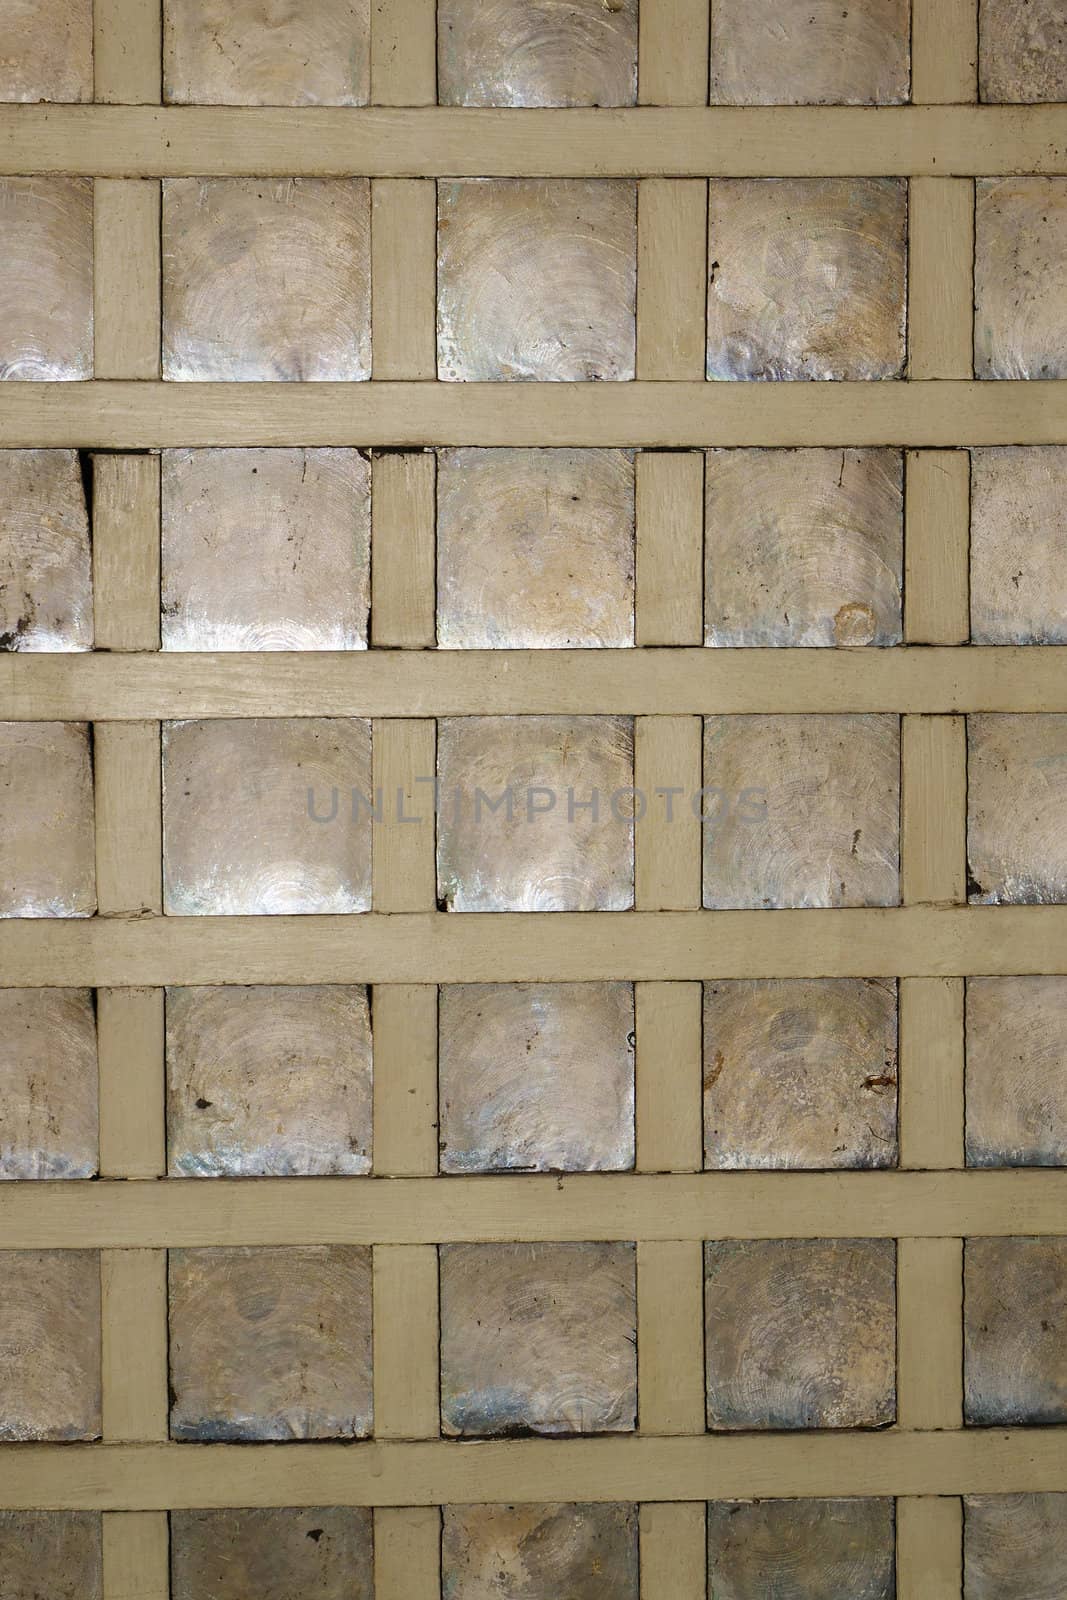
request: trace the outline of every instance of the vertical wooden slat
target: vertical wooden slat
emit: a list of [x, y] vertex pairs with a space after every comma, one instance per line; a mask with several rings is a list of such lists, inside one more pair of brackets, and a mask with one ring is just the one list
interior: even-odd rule
[[374, 1133], [373, 1164], [377, 1176], [424, 1176], [438, 1173], [437, 987], [433, 985], [375, 985], [372, 992]]
[[371, 103], [378, 105], [409, 106], [432, 105], [436, 99], [436, 0], [371, 0]]
[[962, 1503], [958, 1498], [900, 1497], [897, 1502], [896, 1600], [961, 1600], [963, 1585], [962, 1556]]
[[169, 1600], [169, 1528], [167, 1512], [108, 1512], [102, 1517], [103, 1600]]
[[967, 785], [965, 718], [958, 716], [905, 715], [902, 720], [902, 843], [901, 854], [902, 898], [905, 905], [928, 903], [966, 904], [966, 807]]
[[975, 187], [972, 179], [913, 177], [909, 192], [909, 274], [908, 313], [909, 376], [914, 379], [971, 379], [973, 375], [973, 282]]
[[371, 644], [378, 647], [432, 648], [436, 640], [435, 594], [436, 456], [431, 452], [386, 452], [374, 454], [372, 469], [372, 585]]
[[969, 594], [970, 457], [968, 451], [910, 451], [906, 457], [904, 637], [907, 644], [959, 644], [969, 640]]
[[373, 822], [372, 853], [374, 910], [388, 912], [432, 911], [436, 902], [434, 783], [436, 764], [436, 722], [431, 719], [375, 719], [372, 737], [373, 784], [376, 806], [380, 788], [382, 817]]
[[699, 179], [644, 179], [638, 185], [637, 362], [638, 380], [699, 380], [704, 377], [706, 337], [705, 324], [707, 281], [707, 183]]
[[703, 1163], [702, 1082], [702, 984], [691, 982], [640, 982], [635, 985], [636, 1033], [636, 1168], [642, 1172], [699, 1172]]
[[706, 1600], [706, 1515], [704, 1503], [646, 1503], [640, 1507], [640, 1600]]
[[101, 1253], [103, 1439], [127, 1442], [166, 1439], [168, 1429], [168, 1369], [166, 1251], [161, 1249], [108, 1249]]
[[162, 5], [150, 0], [93, 0], [94, 97], [97, 102], [132, 105], [160, 103], [162, 78]]
[[374, 1513], [375, 1573], [374, 1600], [440, 1600], [440, 1546], [441, 1524], [440, 1511], [435, 1507], [377, 1508]]
[[963, 979], [931, 977], [902, 979], [900, 988], [899, 1049], [900, 1074], [899, 1097], [901, 1167], [916, 1170], [958, 1169], [964, 1165], [964, 988]]
[[977, 100], [978, 0], [912, 0], [912, 101], [916, 104], [968, 104]]
[[96, 818], [96, 865], [98, 908], [101, 915], [138, 915], [162, 912], [161, 856], [162, 848], [160, 724], [156, 722], [94, 723], [94, 771]]
[[703, 1275], [703, 1246], [699, 1240], [637, 1242], [638, 1361], [639, 1431], [653, 1435], [703, 1434], [705, 1430]]
[[701, 788], [702, 721], [699, 717], [652, 716], [635, 718], [635, 783], [641, 815], [635, 820], [635, 901], [637, 910], [699, 909], [701, 899], [701, 820], [694, 814], [690, 798]]
[[636, 643], [640, 646], [693, 646], [703, 644], [704, 489], [704, 459], [702, 453], [688, 452], [640, 452], [636, 458]]
[[97, 178], [94, 183], [94, 374], [97, 379], [159, 380], [160, 373], [161, 326], [160, 277], [160, 183], [156, 180]]
[[904, 1238], [898, 1242], [898, 1423], [901, 1428], [922, 1430], [955, 1429], [962, 1427], [963, 1297], [962, 1240], [955, 1238], [916, 1239]]
[[401, 380], [435, 379], [436, 373], [436, 184], [431, 180], [377, 179], [372, 182], [372, 332], [373, 374], [376, 379]]
[[100, 1122], [100, 1176], [107, 1178], [151, 1179], [165, 1172], [164, 1081], [164, 991], [160, 988], [102, 988], [97, 991], [97, 1022]]
[[95, 637], [97, 649], [124, 651], [158, 651], [160, 644], [160, 464], [157, 455], [94, 455], [93, 460], [93, 568]]
[[706, 105], [708, 96], [709, 40], [709, 0], [644, 0], [639, 10], [638, 99], [641, 105]]
[[440, 1422], [438, 1373], [439, 1351], [438, 1252], [435, 1245], [375, 1246], [373, 1254], [374, 1380], [374, 1433], [376, 1439], [415, 1439], [437, 1437]]

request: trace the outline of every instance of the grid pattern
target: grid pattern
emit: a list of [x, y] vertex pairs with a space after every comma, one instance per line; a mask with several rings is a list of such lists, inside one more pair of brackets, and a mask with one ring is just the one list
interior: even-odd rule
[[[961, 1591], [961, 1495], [1067, 1490], [1060, 1435], [1048, 1429], [963, 1429], [963, 1238], [1063, 1232], [1062, 1173], [964, 1171], [964, 986], [968, 976], [1066, 973], [1067, 911], [1061, 906], [967, 906], [967, 715], [984, 712], [1067, 712], [1061, 657], [1054, 648], [969, 647], [969, 446], [1067, 442], [1067, 403], [1052, 383], [974, 383], [972, 353], [975, 177], [1065, 171], [1062, 109], [977, 107], [976, 0], [914, 0], [911, 108], [706, 108], [708, 15], [704, 0], [641, 0], [637, 109], [622, 112], [430, 110], [436, 100], [435, 17], [431, 0], [391, 0], [371, 7], [370, 108], [362, 110], [162, 109], [158, 12], [136, 0], [96, 0], [94, 106], [0, 108], [3, 171], [83, 173], [94, 177], [94, 383], [0, 386], [3, 443], [93, 449], [94, 654], [0, 659], [6, 718], [93, 724], [97, 917], [0, 923], [5, 984], [97, 987], [101, 1182], [0, 1187], [4, 1248], [102, 1250], [102, 1443], [0, 1447], [0, 1506], [103, 1510], [103, 1600], [169, 1594], [167, 1510], [221, 1506], [373, 1505], [377, 1600], [428, 1600], [439, 1593], [439, 1511], [444, 1502], [639, 1501], [642, 1600], [696, 1600], [705, 1593], [705, 1510], [709, 1496], [895, 1496], [900, 1600], [956, 1600]], [[635, 784], [701, 787], [702, 716], [738, 712], [887, 712], [901, 715], [901, 904], [880, 910], [703, 913], [698, 820], [671, 827], [652, 809], [635, 826], [635, 910], [624, 917], [518, 913], [488, 919], [439, 913], [432, 829], [374, 831], [371, 913], [355, 919], [163, 917], [160, 722], [176, 717], [359, 716], [372, 718], [373, 782], [418, 807], [441, 716], [582, 713], [635, 715]], [[371, 649], [354, 655], [168, 655], [159, 650], [160, 447], [321, 444], [372, 449]], [[367, 385], [161, 384], [160, 178], [264, 173], [370, 175], [373, 380]], [[908, 380], [869, 384], [704, 384], [708, 176], [885, 174], [908, 178]], [[636, 383], [501, 386], [435, 383], [436, 176], [637, 176]], [[435, 457], [430, 446], [625, 445], [636, 453], [636, 644], [629, 652], [428, 652], [435, 640]], [[882, 651], [703, 651], [704, 446], [891, 445], [905, 450], [904, 646]], [[374, 1026], [373, 1178], [194, 1183], [165, 1178], [164, 986], [219, 983], [370, 983]], [[167, 1252], [193, 1245], [370, 1245], [373, 1251], [374, 1444], [229, 1446], [168, 1441]], [[438, 1244], [636, 1240], [638, 1424], [634, 1437], [492, 1442], [472, 1450], [438, 1437]], [[584, 979], [635, 982], [636, 1172], [562, 1177], [438, 1177], [437, 984]], [[701, 981], [718, 978], [897, 976], [900, 980], [899, 1170], [778, 1174], [703, 1172]], [[881, 1432], [705, 1436], [704, 1239], [897, 1239], [897, 1423]]]

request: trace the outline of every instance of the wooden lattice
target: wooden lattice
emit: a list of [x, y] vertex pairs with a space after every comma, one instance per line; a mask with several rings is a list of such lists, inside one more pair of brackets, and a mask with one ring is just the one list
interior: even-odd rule
[[[439, 1505], [466, 1501], [631, 1500], [641, 1503], [641, 1593], [649, 1600], [696, 1600], [705, 1593], [704, 1501], [720, 1496], [896, 1495], [900, 1600], [958, 1600], [962, 1494], [1067, 1489], [1063, 1439], [1053, 1431], [962, 1428], [962, 1238], [1064, 1231], [1063, 1173], [963, 1171], [963, 982], [969, 975], [1067, 973], [1067, 908], [967, 906], [965, 716], [978, 711], [1067, 711], [1061, 652], [1048, 648], [968, 648], [969, 445], [1067, 443], [1067, 399], [1055, 384], [972, 380], [974, 179], [1067, 170], [1063, 108], [976, 105], [976, 0], [914, 0], [912, 106], [879, 108], [706, 108], [707, 0], [640, 0], [640, 107], [621, 111], [436, 109], [434, 0], [375, 0], [369, 109], [161, 108], [159, 10], [136, 0], [96, 0], [95, 105], [0, 107], [2, 171], [94, 177], [95, 382], [0, 385], [1, 443], [95, 450], [93, 533], [96, 654], [0, 658], [3, 718], [93, 722], [99, 916], [0, 923], [2, 983], [98, 988], [101, 1181], [0, 1186], [2, 1248], [102, 1249], [103, 1442], [0, 1448], [0, 1506], [104, 1510], [105, 1600], [167, 1595], [167, 1510], [188, 1506], [373, 1505], [378, 1600], [427, 1600], [439, 1590]], [[374, 784], [409, 788], [434, 766], [435, 716], [558, 712], [636, 715], [636, 785], [701, 784], [701, 716], [712, 712], [898, 712], [902, 719], [902, 905], [884, 910], [701, 912], [700, 824], [649, 813], [636, 825], [636, 909], [630, 914], [451, 916], [436, 910], [432, 829], [382, 830], [374, 839], [372, 913], [359, 917], [183, 918], [162, 916], [160, 719], [265, 716], [372, 716]], [[159, 448], [168, 446], [349, 444], [374, 449], [372, 647], [367, 653], [170, 656], [159, 652]], [[170, 175], [370, 175], [374, 378], [369, 384], [160, 383], [160, 179]], [[707, 177], [885, 175], [910, 179], [907, 382], [715, 385], [704, 381]], [[448, 384], [435, 382], [435, 178], [460, 175], [638, 177], [637, 382], [614, 384]], [[434, 445], [627, 445], [637, 454], [637, 650], [434, 653]], [[902, 446], [906, 453], [905, 645], [874, 651], [705, 651], [702, 647], [703, 446]], [[362, 1444], [196, 1445], [168, 1441], [166, 1250], [180, 1245], [316, 1243], [373, 1245], [375, 1439]], [[163, 985], [224, 983], [371, 983], [374, 1021], [374, 1178], [180, 1182], [164, 1175]], [[640, 1427], [630, 1436], [460, 1444], [438, 1438], [438, 1243], [468, 1240], [636, 1240]], [[876, 974], [900, 978], [900, 1168], [876, 1173], [702, 1173], [701, 979]], [[598, 978], [636, 981], [636, 1173], [558, 1177], [437, 1176], [437, 983]], [[704, 1435], [702, 1240], [840, 1235], [898, 1239], [898, 1422], [874, 1433]]]

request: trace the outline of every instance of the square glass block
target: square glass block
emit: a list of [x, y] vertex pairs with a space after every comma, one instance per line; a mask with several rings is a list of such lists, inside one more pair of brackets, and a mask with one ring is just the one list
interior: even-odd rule
[[1020, 1493], [964, 1497], [964, 1600], [1060, 1600], [1067, 1591], [1067, 1493]]
[[0, 102], [90, 102], [93, 98], [93, 0], [6, 0], [0, 15]]
[[635, 495], [633, 451], [611, 449], [456, 448], [437, 452], [437, 642], [447, 648], [625, 647], [634, 645]]
[[1006, 447], [976, 449], [971, 452], [970, 582], [972, 642], [980, 644], [1067, 644], [1067, 447]]
[[439, 802], [437, 837], [438, 898], [444, 909], [457, 912], [626, 910], [632, 908], [634, 884], [633, 813], [634, 754], [632, 717], [550, 716], [440, 718], [437, 747]]
[[173, 104], [196, 104], [302, 106], [311, 105], [352, 106], [365, 104], [369, 98], [370, 0], [315, 0], [315, 4], [278, 6], [270, 0], [164, 0], [164, 101]]
[[370, 377], [370, 190], [367, 178], [222, 178], [163, 179], [162, 230], [163, 378], [173, 380], [234, 381], [297, 381], [362, 380]]
[[102, 1525], [100, 1513], [61, 1511], [0, 1511], [0, 1595], [9, 1600], [101, 1600], [103, 1590], [102, 1567]]
[[727, 647], [896, 645], [902, 641], [903, 467], [901, 451], [886, 449], [716, 449], [706, 452], [705, 645]]
[[98, 1092], [96, 1026], [92, 990], [40, 988], [36, 989], [0, 989], [0, 1179], [69, 1179], [93, 1177], [98, 1167]]
[[704, 1167], [710, 1169], [813, 1169], [894, 1167], [897, 1163], [897, 994], [895, 980], [883, 979], [724, 980], [704, 985]]
[[575, 0], [564, 7], [552, 0], [437, 0], [438, 102], [446, 105], [532, 107], [633, 106], [637, 101], [638, 0]]
[[272, 1600], [374, 1600], [372, 1511], [363, 1507], [284, 1508], [171, 1511], [171, 1600]]
[[892, 1239], [773, 1239], [712, 1241], [705, 1244], [705, 1283], [707, 1426], [713, 1431], [878, 1428], [895, 1421], [896, 1318], [895, 1313], [896, 1242]]
[[1067, 102], [1067, 15], [1062, 0], [979, 0], [979, 71], [980, 99], [986, 102], [1010, 103]]
[[877, 714], [766, 714], [713, 716], [705, 719], [704, 743], [703, 904], [707, 909], [886, 906], [899, 902], [899, 717]]
[[100, 1256], [97, 1250], [59, 1250], [0, 1250], [0, 1443], [27, 1441], [82, 1441], [98, 1438], [101, 1425], [101, 1323]]
[[968, 747], [968, 840], [969, 900], [971, 904], [1059, 904], [1067, 902], [1067, 714], [970, 714], [967, 719]]
[[442, 1513], [442, 1590], [449, 1600], [575, 1600], [639, 1600], [638, 1509], [634, 1504], [604, 1503], [445, 1506]]
[[1067, 377], [1067, 206], [1067, 178], [1013, 177], [977, 180], [975, 268], [975, 376], [980, 379], [1061, 379]]
[[77, 451], [62, 449], [0, 450], [0, 651], [67, 652], [92, 650], [94, 638], [90, 540], [86, 501]]
[[769, 1595], [789, 1600], [893, 1600], [895, 1593], [895, 1510], [892, 1498], [806, 1499], [711, 1501], [707, 1509], [709, 1593], [716, 1600], [759, 1600]]
[[170, 915], [340, 914], [371, 909], [371, 726], [366, 718], [241, 718], [163, 723], [163, 830], [164, 908]]
[[968, 979], [966, 994], [966, 1161], [972, 1167], [1028, 1166], [1035, 1167], [1067, 1166], [1067, 976], [1012, 976]]
[[907, 233], [907, 182], [892, 178], [782, 179], [712, 179], [709, 189], [709, 278], [706, 376], [715, 380], [872, 380], [900, 378], [905, 360]]
[[543, 381], [631, 380], [635, 375], [636, 213], [637, 186], [633, 180], [472, 178], [438, 182], [437, 338], [439, 379], [450, 381], [538, 380]]
[[440, 1163], [442, 1172], [628, 1170], [634, 1165], [634, 985], [623, 982], [447, 985], [439, 996]]
[[910, 0], [751, 0], [715, 0], [711, 8], [711, 104], [749, 105], [802, 104], [902, 104], [908, 100], [910, 84]]
[[443, 1244], [440, 1248], [441, 1318], [441, 1432], [448, 1437], [586, 1434], [632, 1432], [636, 1424], [636, 1246], [628, 1243]]
[[46, 176], [1, 176], [0, 181], [0, 232], [5, 244], [0, 259], [0, 380], [41, 381], [75, 381], [93, 377], [93, 184], [90, 178]]
[[94, 798], [89, 724], [78, 722], [0, 722], [0, 917], [86, 917], [96, 912]]
[[167, 1116], [168, 1170], [172, 1176], [215, 1177], [366, 1174], [371, 1168], [372, 1113], [371, 1015], [365, 986], [169, 987], [166, 996]]
[[999, 1237], [966, 1239], [964, 1246], [964, 1418], [967, 1425], [1004, 1427], [1058, 1425], [1067, 1422], [1067, 1237]]
[[170, 1433], [177, 1440], [253, 1441], [368, 1437], [372, 1429], [372, 1316], [371, 1253], [368, 1247], [315, 1245], [295, 1247], [237, 1247], [171, 1250], [169, 1260], [169, 1304], [171, 1393]]
[[365, 455], [351, 448], [281, 449], [167, 449], [162, 456], [162, 648], [175, 651], [346, 650], [366, 648], [370, 597], [370, 465]]

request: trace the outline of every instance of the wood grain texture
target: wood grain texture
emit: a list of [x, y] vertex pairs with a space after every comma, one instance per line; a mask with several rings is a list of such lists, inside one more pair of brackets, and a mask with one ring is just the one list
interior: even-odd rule
[[930, 645], [953, 645], [968, 641], [970, 631], [969, 590], [970, 455], [966, 450], [933, 450], [907, 453], [905, 489], [905, 546], [904, 635], [906, 643]]
[[378, 1507], [374, 1517], [375, 1582], [375, 1600], [440, 1600], [440, 1564], [441, 1518], [436, 1507], [409, 1507]]
[[706, 1515], [704, 1503], [680, 1502], [675, 1504], [647, 1503], [640, 1508], [640, 1566], [641, 1600], [706, 1600]]
[[978, 0], [913, 0], [912, 21], [912, 102], [917, 105], [967, 105], [976, 100], [978, 91], [977, 69], [978, 47]]
[[32, 656], [0, 653], [0, 686], [7, 716], [14, 721], [288, 717], [353, 715], [353, 708], [380, 718], [627, 714], [665, 716], [759, 713], [870, 713], [1067, 712], [1067, 686], [1059, 647], [821, 651], [816, 649], [523, 651], [293, 653]]
[[107, 651], [158, 651], [160, 640], [160, 463], [157, 455], [94, 455], [93, 460], [93, 581], [96, 648]]
[[435, 10], [433, 0], [371, 0], [371, 102], [378, 106], [419, 107], [432, 105], [436, 98]]
[[962, 904], [966, 901], [966, 819], [967, 771], [965, 717], [944, 717], [905, 716], [902, 720], [901, 888], [904, 905], [934, 902]]
[[164, 1086], [164, 996], [162, 988], [101, 988], [97, 990], [97, 1021], [100, 1115], [100, 1172], [104, 1178], [157, 1178], [165, 1173]]
[[104, 1514], [102, 1522], [103, 1568], [103, 1590], [106, 1600], [169, 1600], [170, 1592], [168, 1517], [162, 1512], [130, 1512], [113, 1511]]
[[[0, 107], [0, 173], [57, 172], [101, 176], [277, 175], [431, 177], [542, 175], [656, 177], [744, 176], [994, 176], [1019, 172], [1049, 174], [1067, 171], [1062, 106], [769, 107], [649, 107], [614, 109], [608, 117], [596, 109], [469, 109], [415, 104], [433, 99], [433, 45], [411, 35], [421, 60], [410, 87], [375, 91], [372, 55], [372, 99], [399, 94], [415, 109], [370, 108], [90, 107]], [[384, 32], [388, 8], [404, 9], [404, 0], [384, 0], [372, 19]]]
[[707, 235], [707, 185], [701, 180], [647, 179], [638, 186], [637, 374], [640, 380], [691, 380], [701, 378], [704, 366]]
[[382, 819], [372, 823], [373, 904], [379, 912], [426, 912], [435, 906], [435, 869], [434, 778], [436, 770], [436, 725], [432, 719], [378, 719], [372, 726], [372, 783], [375, 801], [380, 788]]
[[643, 982], [635, 985], [636, 1043], [635, 1098], [637, 1171], [643, 1172], [697, 1172], [702, 1168], [703, 1142], [701, 1111], [701, 1061], [702, 996], [700, 983]]
[[909, 281], [908, 316], [909, 376], [914, 379], [971, 379], [973, 370], [974, 185], [969, 179], [913, 178], [909, 191]]
[[635, 719], [635, 788], [643, 799], [635, 823], [635, 903], [639, 910], [695, 910], [700, 904], [701, 821], [694, 813], [691, 798], [701, 787], [702, 727], [698, 717], [642, 717]]
[[962, 1587], [962, 1505], [957, 1497], [901, 1496], [896, 1503], [897, 1600], [959, 1600]]
[[378, 1246], [373, 1253], [374, 1378], [374, 1429], [376, 1439], [419, 1439], [437, 1435], [440, 1420], [438, 1390], [439, 1329], [437, 1249], [432, 1245], [400, 1246]]
[[28, 1445], [0, 1448], [0, 1507], [42, 1504], [77, 1509], [147, 1509], [227, 1506], [368, 1505], [406, 1508], [441, 1504], [567, 1501], [690, 1501], [707, 1497], [790, 1497], [801, 1487], [805, 1496], [1005, 1494], [1067, 1489], [1061, 1429], [1024, 1428], [987, 1431], [859, 1433], [646, 1439], [638, 1436], [590, 1439], [486, 1441], [472, 1447], [447, 1441], [387, 1442], [343, 1448], [313, 1443], [250, 1445], [65, 1446], [53, 1451]]
[[964, 980], [953, 977], [911, 977], [900, 984], [899, 1041], [900, 1086], [899, 1091], [900, 1157], [903, 1168], [940, 1170], [963, 1166], [964, 1018]]
[[372, 185], [371, 268], [373, 376], [380, 380], [424, 380], [436, 377], [435, 309], [436, 293], [436, 191], [432, 181], [377, 179]]
[[158, 105], [161, 98], [162, 8], [146, 4], [141, 0], [94, 0], [93, 19], [94, 94], [97, 102], [121, 106]]
[[436, 461], [433, 452], [383, 452], [376, 452], [372, 464], [372, 580], [371, 645], [417, 650], [432, 647], [435, 642], [434, 588], [436, 497]]
[[98, 914], [136, 916], [162, 912], [162, 843], [160, 725], [156, 722], [101, 722], [94, 724], [94, 763]]
[[704, 488], [704, 457], [694, 452], [642, 452], [636, 456], [636, 641], [639, 646], [690, 646], [702, 643], [703, 631]]
[[646, 0], [639, 12], [638, 97], [641, 106], [707, 106], [709, 8], [700, 0]]
[[438, 994], [434, 984], [376, 985], [373, 994], [374, 1110], [374, 1169], [377, 1176], [420, 1176], [436, 1174], [438, 1166], [438, 1087], [437, 1066]]
[[140, 1248], [104, 1251], [101, 1256], [103, 1437], [110, 1442], [166, 1440], [167, 1434], [167, 1252], [161, 1249]]
[[902, 1238], [898, 1245], [897, 1291], [898, 1301], [898, 1348], [897, 1407], [899, 1427], [919, 1430], [960, 1428], [963, 1420], [963, 1268], [962, 1241], [957, 1238]]
[[303, 1178], [193, 1182], [0, 1185], [0, 1216], [11, 1251], [58, 1248], [75, 1237], [86, 1247], [119, 1248], [307, 1244], [309, 1240], [346, 1244], [472, 1243], [701, 1240], [712, 1230], [719, 1239], [807, 1239], [1053, 1235], [1061, 1228], [1067, 1185], [1064, 1170], [952, 1172], [710, 1173], [688, 1175], [582, 1174], [363, 1180]]
[[127, 179], [100, 179], [94, 182], [94, 375], [96, 379], [158, 380], [160, 376], [160, 184], [153, 180]]
[[699, 1240], [640, 1242], [637, 1248], [638, 1348], [638, 1428], [647, 1435], [703, 1434], [705, 1425], [704, 1413], [703, 1259]]
[[354, 983], [559, 982], [588, 980], [689, 981], [708, 978], [857, 977], [889, 972], [905, 977], [1055, 973], [1061, 969], [1067, 910], [1062, 906], [928, 907], [847, 910], [737, 911], [727, 917], [699, 912], [631, 913], [625, 916], [559, 912], [456, 915], [429, 912], [343, 916], [199, 917], [0, 920], [0, 961], [11, 986], [129, 985], [239, 983]]

